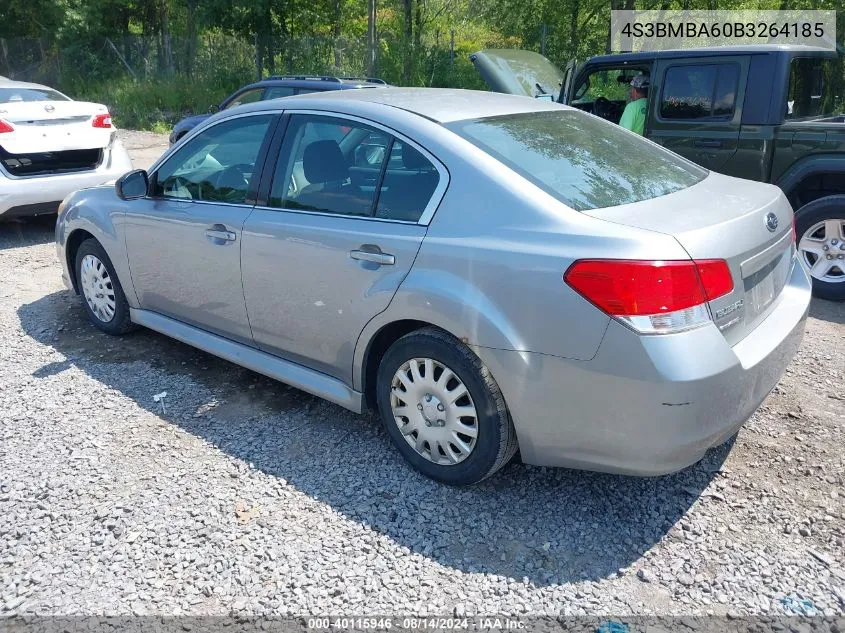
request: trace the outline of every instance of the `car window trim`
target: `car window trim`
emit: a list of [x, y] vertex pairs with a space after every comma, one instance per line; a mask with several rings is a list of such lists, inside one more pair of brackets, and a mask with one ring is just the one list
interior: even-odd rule
[[[203, 205], [217, 205], [252, 208], [256, 205], [263, 175], [263, 169], [267, 161], [269, 147], [276, 134], [281, 117], [280, 110], [263, 110], [261, 111], [242, 113], [224, 117], [208, 125], [199, 126], [190, 132], [176, 147], [182, 147], [201, 133], [228, 122], [242, 118], [257, 116], [272, 116], [256, 159], [256, 170], [258, 177], [255, 188], [251, 185], [247, 193], [247, 199], [241, 203], [219, 202], [203, 200], [184, 199], [150, 195], [149, 190], [144, 199], [155, 201], [168, 201], [173, 200], [185, 203], [191, 203]], [[156, 182], [160, 169], [170, 161], [178, 151], [174, 151], [164, 155], [147, 171], [151, 190]], [[257, 169], [260, 162], [261, 168]]]
[[[672, 124], [692, 125], [702, 123], [733, 125], [736, 115], [742, 76], [742, 65], [739, 60], [727, 60], [711, 61], [697, 61], [693, 63], [681, 63], [673, 62], [668, 64], [664, 67], [660, 77], [661, 83], [660, 94], [655, 104], [656, 113], [656, 120], [663, 123]], [[665, 118], [662, 113], [662, 107], [667, 83], [666, 78], [670, 70], [674, 68], [688, 68], [698, 66], [726, 66], [733, 65], [737, 70], [736, 88], [731, 113], [727, 116], [697, 118], [693, 119], [685, 118]], [[712, 112], [712, 99], [718, 87], [721, 70], [717, 69], [711, 99], [711, 114]]]
[[[284, 110], [286, 120], [284, 133], [279, 137], [279, 150], [287, 132], [287, 122], [292, 115], [311, 115], [349, 120], [379, 129], [420, 152], [438, 171], [439, 181], [419, 219], [414, 221], [352, 215], [269, 206], [268, 199], [275, 167], [262, 175], [262, 181], [259, 189], [264, 195], [259, 194], [259, 199], [255, 205], [255, 209], [313, 215], [369, 221], [428, 226], [444, 197], [450, 181], [450, 175], [445, 165], [428, 150], [405, 135], [386, 125], [360, 116], [327, 110], [301, 109]], [[375, 197], [377, 203], [380, 191]], [[270, 181], [265, 184], [265, 176]]]

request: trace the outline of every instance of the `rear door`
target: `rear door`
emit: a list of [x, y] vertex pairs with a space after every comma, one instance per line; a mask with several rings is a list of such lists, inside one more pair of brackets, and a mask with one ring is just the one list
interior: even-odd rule
[[653, 85], [650, 100], [648, 136], [655, 141], [708, 169], [719, 171], [737, 151], [738, 147], [748, 62], [746, 56], [715, 56], [684, 59], [661, 59], [657, 67], [658, 85]]
[[350, 382], [355, 342], [368, 321], [386, 308], [411, 267], [426, 232], [426, 224], [446, 185], [446, 172], [435, 159], [413, 144], [371, 123], [335, 115], [304, 113], [291, 113], [280, 149], [271, 151], [265, 171], [259, 203], [244, 225], [242, 251], [244, 294], [255, 343], [261, 349]]

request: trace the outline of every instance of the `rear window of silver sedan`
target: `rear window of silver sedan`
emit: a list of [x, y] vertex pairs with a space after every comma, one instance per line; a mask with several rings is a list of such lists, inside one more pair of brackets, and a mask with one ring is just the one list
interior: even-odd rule
[[580, 211], [620, 205], [655, 198], [696, 184], [708, 175], [706, 170], [613, 124], [587, 114], [571, 110], [556, 110], [508, 115], [453, 122], [447, 127], [572, 208]]

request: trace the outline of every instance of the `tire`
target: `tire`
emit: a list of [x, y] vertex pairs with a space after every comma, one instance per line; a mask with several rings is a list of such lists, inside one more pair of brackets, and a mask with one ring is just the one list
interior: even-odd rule
[[[111, 261], [104, 249], [95, 239], [87, 239], [80, 245], [75, 258], [75, 271], [79, 292], [88, 317], [97, 328], [110, 335], [121, 335], [133, 329], [130, 317], [129, 306]], [[89, 286], [85, 276], [94, 276], [93, 286]], [[93, 298], [88, 299], [92, 292], [98, 292]], [[113, 309], [106, 309], [109, 304], [113, 304]], [[97, 305], [101, 308], [95, 312]]]
[[[845, 302], [845, 195], [834, 195], [818, 199], [803, 206], [796, 213], [796, 230], [799, 255], [810, 268], [822, 257], [827, 261], [832, 261], [834, 266], [823, 278], [817, 273], [811, 272], [814, 296], [833, 301]], [[828, 229], [838, 220], [839, 235], [834, 237]], [[809, 246], [816, 249], [824, 249], [817, 254], [804, 250], [801, 246]], [[827, 260], [828, 255], [835, 259]]]
[[[394, 445], [412, 466], [427, 477], [452, 485], [467, 485], [476, 483], [495, 473], [509, 462], [517, 451], [516, 434], [501, 391], [487, 368], [471, 350], [452, 336], [435, 328], [425, 328], [408, 334], [398, 340], [387, 350], [379, 365], [376, 383], [377, 403], [381, 418]], [[461, 390], [461, 384], [466, 388], [466, 394], [451, 402]], [[395, 415], [393, 406], [408, 416]], [[404, 376], [404, 383], [398, 376], [401, 369]], [[430, 443], [419, 438], [434, 438]], [[422, 445], [420, 451], [411, 444]], [[474, 415], [463, 416], [472, 410]]]

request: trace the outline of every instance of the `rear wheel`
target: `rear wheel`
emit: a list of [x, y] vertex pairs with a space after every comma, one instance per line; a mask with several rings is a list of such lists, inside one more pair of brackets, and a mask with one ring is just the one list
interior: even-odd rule
[[808, 268], [812, 277], [814, 295], [821, 298], [836, 301], [845, 301], [845, 195], [835, 195], [818, 199], [803, 206], [796, 213], [796, 230], [798, 242], [797, 246], [799, 254]]
[[517, 449], [516, 435], [501, 392], [489, 371], [472, 351], [454, 337], [434, 328], [426, 328], [408, 334], [397, 341], [388, 349], [379, 366], [376, 389], [380, 414], [393, 443], [412, 466], [426, 476], [449, 484], [464, 485], [475, 483], [493, 474], [510, 461]]
[[130, 319], [129, 306], [110, 259], [101, 245], [94, 239], [87, 239], [79, 246], [75, 261], [75, 270], [78, 287], [84, 300], [83, 305], [92, 323], [99, 329], [109, 334], [116, 335], [128, 332], [133, 326]]

